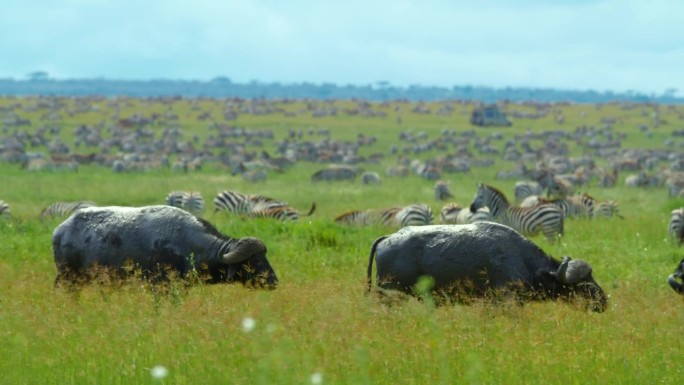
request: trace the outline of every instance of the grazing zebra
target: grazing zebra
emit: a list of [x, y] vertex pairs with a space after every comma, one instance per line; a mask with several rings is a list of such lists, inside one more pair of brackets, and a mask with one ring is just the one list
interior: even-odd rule
[[265, 210], [270, 208], [287, 206], [287, 203], [260, 195], [248, 195], [233, 191], [226, 190], [217, 194], [214, 200], [215, 207], [215, 213], [222, 210], [238, 214], [246, 214], [254, 210], [260, 211]]
[[681, 245], [684, 240], [681, 236], [684, 234], [683, 230], [684, 220], [684, 207], [680, 207], [671, 211], [671, 216], [668, 228], [668, 232], [670, 236], [677, 239], [680, 245]]
[[621, 219], [624, 219], [620, 212], [617, 202], [611, 200], [607, 200], [609, 201], [604, 201], [596, 203], [593, 214], [593, 218], [606, 218], [615, 216]]
[[478, 184], [478, 189], [470, 208], [470, 212], [475, 212], [481, 207], [486, 206], [490, 208], [492, 219], [515, 229], [522, 234], [528, 236], [533, 236], [541, 232], [551, 241], [558, 241], [558, 235], [562, 235], [564, 231], [564, 219], [562, 211], [556, 205], [546, 203], [531, 207], [511, 206], [508, 200], [501, 191], [491, 186], [483, 184]]
[[361, 176], [361, 180], [363, 184], [380, 184], [381, 180], [380, 175], [376, 172], [364, 172]]
[[167, 196], [165, 200], [165, 204], [171, 206], [183, 209], [194, 214], [199, 214], [203, 212], [205, 208], [204, 200], [200, 192], [194, 191], [172, 191]]
[[445, 224], [466, 224], [484, 221], [492, 221], [492, 217], [489, 208], [485, 206], [477, 209], [475, 213], [471, 213], [469, 209], [465, 209], [460, 205], [456, 203], [448, 203], [441, 208], [440, 215], [440, 223]]
[[386, 170], [386, 175], [390, 177], [405, 177], [409, 176], [409, 171], [408, 167], [404, 166], [389, 166]]
[[490, 210], [487, 206], [479, 207], [475, 212], [472, 212], [468, 209], [461, 211], [457, 219], [457, 224], [466, 224], [479, 222], [486, 221], [493, 221], [493, 219]]
[[312, 206], [307, 214], [300, 215], [297, 210], [288, 206], [281, 206], [273, 207], [262, 209], [253, 210], [247, 213], [247, 217], [252, 218], [270, 218], [285, 222], [288, 221], [293, 221], [298, 219], [302, 216], [304, 217], [312, 215], [316, 208], [316, 204], [314, 202]]
[[165, 200], [165, 204], [169, 206], [177, 207], [178, 208], [182, 208], [182, 200], [183, 194], [186, 192], [182, 191], [172, 191], [166, 196]]
[[353, 226], [362, 226], [369, 225], [374, 223], [370, 210], [353, 210], [340, 214], [333, 220], [337, 223]]
[[455, 224], [459, 223], [458, 218], [461, 212], [464, 211], [462, 206], [460, 204], [451, 202], [453, 203], [448, 203], [441, 208], [440, 213], [440, 223], [445, 224]]
[[357, 170], [353, 167], [341, 165], [332, 165], [327, 168], [320, 170], [316, 172], [311, 176], [311, 180], [315, 182], [320, 181], [329, 181], [350, 180], [354, 180], [357, 175]]
[[453, 197], [452, 193], [450, 192], [449, 183], [449, 182], [441, 180], [435, 183], [434, 189], [435, 195], [435, 199], [439, 201], [446, 200]]
[[9, 217], [10, 215], [10, 209], [9, 204], [2, 200], [0, 200], [0, 217]]
[[267, 180], [267, 174], [265, 170], [261, 169], [259, 170], [248, 170], [242, 173], [241, 176], [243, 180], [247, 182], [254, 183], [263, 182]]
[[89, 201], [77, 201], [73, 202], [57, 202], [52, 204], [48, 206], [42, 211], [40, 215], [40, 219], [63, 217], [68, 216], [78, 210], [89, 207], [96, 206], [96, 203]]
[[526, 198], [533, 195], [540, 195], [543, 193], [543, 189], [542, 185], [538, 182], [534, 181], [516, 181], [514, 188], [514, 195], [517, 202], [521, 202]]
[[548, 197], [561, 198], [568, 196], [573, 194], [574, 190], [572, 183], [568, 180], [554, 177], [546, 188]]
[[403, 227], [408, 226], [431, 225], [434, 219], [431, 208], [426, 204], [412, 204], [407, 206], [399, 208], [392, 208], [384, 211], [382, 217], [382, 223], [386, 225]]
[[182, 208], [194, 214], [198, 214], [202, 213], [205, 209], [205, 203], [203, 198], [200, 192], [194, 191], [190, 191], [183, 194], [181, 202]]
[[559, 207], [563, 214], [564, 218], [569, 218], [582, 217], [589, 218], [593, 216], [595, 203], [595, 199], [584, 192], [583, 194], [570, 196], [565, 198], [547, 199], [541, 197], [537, 195], [532, 195], [527, 197], [520, 203], [519, 207], [534, 207], [543, 204], [553, 204]]

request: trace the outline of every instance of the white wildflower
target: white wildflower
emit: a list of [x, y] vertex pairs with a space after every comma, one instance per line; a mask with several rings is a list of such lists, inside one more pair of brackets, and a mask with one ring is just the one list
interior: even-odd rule
[[256, 321], [253, 318], [249, 317], [245, 317], [242, 321], [242, 328], [244, 332], [250, 332], [254, 329], [256, 325]]
[[318, 372], [316, 372], [311, 375], [311, 384], [315, 385], [319, 385], [323, 383], [323, 377], [322, 373]]
[[168, 369], [165, 367], [161, 365], [157, 365], [150, 369], [151, 376], [155, 379], [160, 380], [161, 380], [165, 378], [168, 374]]

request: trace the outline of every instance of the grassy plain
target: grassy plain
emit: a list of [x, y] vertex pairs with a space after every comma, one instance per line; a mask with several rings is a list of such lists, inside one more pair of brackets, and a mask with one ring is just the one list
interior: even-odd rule
[[[0, 198], [11, 204], [13, 217], [0, 223], [0, 384], [304, 384], [308, 383], [349, 384], [631, 384], [677, 383], [682, 377], [684, 303], [664, 281], [683, 254], [666, 236], [670, 210], [684, 203], [669, 197], [665, 188], [628, 189], [621, 183], [609, 190], [590, 185], [585, 190], [597, 198], [618, 200], [625, 219], [567, 221], [565, 238], [557, 245], [538, 237], [532, 239], [557, 259], [566, 254], [592, 263], [595, 278], [610, 296], [610, 308], [603, 314], [588, 313], [571, 304], [547, 302], [518, 306], [514, 304], [433, 307], [413, 299], [388, 308], [364, 293], [369, 248], [374, 238], [395, 230], [381, 227], [349, 228], [333, 224], [333, 216], [352, 208], [378, 208], [417, 202], [428, 202], [436, 213], [442, 205], [433, 198], [433, 183], [414, 176], [404, 179], [384, 178], [381, 186], [365, 186], [357, 182], [311, 184], [309, 177], [320, 164], [300, 164], [282, 174], [272, 173], [264, 184], [248, 184], [218, 165], [209, 164], [199, 172], [180, 174], [165, 170], [143, 173], [116, 174], [97, 166], [84, 166], [76, 173], [27, 172], [14, 164], [0, 164]], [[234, 285], [175, 287], [162, 296], [139, 281], [119, 288], [91, 285], [77, 295], [53, 289], [54, 269], [50, 238], [59, 220], [41, 221], [37, 217], [44, 206], [56, 201], [88, 199], [103, 205], [144, 205], [161, 203], [170, 190], [200, 190], [208, 202], [220, 191], [229, 189], [277, 197], [304, 211], [314, 200], [319, 207], [312, 217], [286, 224], [265, 220], [247, 220], [208, 210], [205, 217], [228, 235], [262, 237], [269, 249], [269, 258], [282, 283], [274, 292], [253, 291]], [[352, 140], [360, 133], [378, 136], [378, 144], [362, 152], [386, 152], [401, 130], [426, 131], [434, 139], [442, 128], [472, 129], [467, 122], [468, 107], [457, 107], [450, 117], [413, 114], [404, 105], [401, 124], [396, 124], [394, 108], [377, 106], [390, 114], [385, 119], [342, 116], [317, 119], [301, 113], [297, 117], [240, 115], [236, 123], [247, 128], [272, 128], [280, 141], [290, 129], [329, 127], [335, 139]], [[621, 117], [614, 130], [628, 134], [622, 146], [660, 148], [674, 129], [680, 129], [679, 110], [661, 106], [660, 115], [666, 120], [648, 137], [638, 127], [651, 124], [652, 106], [624, 110], [618, 105], [572, 105], [555, 107], [564, 113], [567, 121], [560, 126], [550, 118], [517, 121], [511, 129], [478, 129], [481, 136], [500, 131], [509, 139], [514, 133], [562, 128], [570, 131], [580, 124], [599, 125], [602, 116]], [[514, 166], [496, 157], [496, 166], [463, 174], [445, 174], [457, 201], [468, 205], [479, 181], [493, 184], [511, 195], [514, 181], [495, 181], [495, 171]], [[101, 110], [64, 116], [61, 123], [66, 143], [74, 127], [111, 118], [103, 103]], [[187, 100], [173, 106], [180, 116], [185, 135], [207, 136], [206, 122], [197, 122]], [[150, 101], [131, 100], [120, 116], [168, 109]], [[384, 176], [384, 168], [397, 160], [388, 155], [382, 164], [363, 166]], [[167, 378], [154, 379], [150, 371], [157, 364], [169, 369]], [[201, 108], [220, 114], [220, 102], [200, 101]], [[246, 317], [256, 321], [250, 332], [242, 327]], [[26, 130], [38, 127], [36, 113], [19, 112], [37, 122]], [[23, 100], [2, 98], [0, 106]], [[299, 111], [303, 104], [295, 103], [284, 108]], [[425, 160], [435, 152], [416, 156]], [[572, 145], [574, 155], [583, 151]]]

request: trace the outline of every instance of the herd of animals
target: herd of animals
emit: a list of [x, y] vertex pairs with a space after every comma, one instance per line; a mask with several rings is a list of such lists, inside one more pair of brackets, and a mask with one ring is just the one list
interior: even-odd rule
[[[526, 238], [540, 233], [553, 242], [563, 235], [565, 218], [621, 216], [617, 202], [600, 200], [574, 191], [591, 182], [601, 187], [614, 186], [620, 172], [635, 172], [624, 179], [629, 188], [667, 188], [670, 197], [684, 195], [684, 154], [675, 147], [682, 132], [674, 130], [661, 149], [621, 148], [626, 134], [614, 130], [620, 119], [603, 117], [599, 125], [585, 124], [570, 130], [560, 129], [518, 134], [506, 142], [501, 134], [444, 128], [434, 140], [426, 132], [400, 131], [398, 141], [387, 151], [377, 151], [367, 156], [361, 154], [376, 145], [376, 137], [359, 134], [354, 141], [334, 140], [328, 128], [289, 130], [285, 139], [275, 142], [277, 157], [264, 150], [265, 143], [276, 140], [272, 129], [249, 129], [230, 124], [238, 114], [293, 113], [280, 108], [277, 101], [229, 99], [221, 104], [223, 121], [215, 118], [198, 103], [191, 106], [198, 119], [207, 123], [208, 136], [186, 139], [172, 100], [161, 100], [168, 109], [162, 114], [122, 116], [121, 112], [130, 100], [77, 99], [69, 116], [96, 111], [93, 106], [106, 104], [117, 112], [95, 124], [79, 124], [73, 131], [74, 143], [64, 143], [58, 110], [74, 100], [47, 97], [34, 101], [18, 100], [0, 111], [13, 116], [5, 120], [0, 145], [0, 160], [17, 163], [28, 172], [75, 170], [82, 164], [98, 164], [117, 172], [134, 172], [166, 167], [182, 172], [191, 172], [214, 162], [251, 183], [263, 182], [271, 172], [284, 172], [299, 160], [328, 164], [310, 177], [313, 182], [361, 179], [364, 184], [381, 183], [380, 172], [363, 171], [361, 165], [376, 165], [390, 155], [398, 161], [385, 169], [386, 177], [406, 178], [412, 175], [435, 182], [435, 199], [445, 202], [436, 225], [430, 205], [422, 203], [340, 213], [333, 219], [338, 224], [358, 226], [379, 224], [399, 228], [399, 232], [378, 239], [372, 244], [367, 275], [370, 286], [374, 260], [378, 287], [409, 292], [423, 274], [434, 278], [434, 289], [455, 296], [486, 296], [491, 289], [506, 289], [521, 298], [546, 299], [583, 297], [591, 310], [605, 311], [608, 298], [592, 277], [589, 263], [572, 259], [554, 260]], [[221, 233], [201, 216], [206, 206], [200, 192], [171, 191], [162, 205], [137, 208], [98, 206], [94, 201], [58, 202], [45, 207], [40, 218], [69, 216], [53, 233], [53, 250], [58, 273], [56, 283], [80, 281], [95, 266], [111, 267], [120, 273], [131, 259], [147, 275], [164, 278], [169, 268], [182, 276], [197, 270], [211, 282], [239, 282], [251, 286], [275, 288], [279, 280], [266, 257], [267, 245], [255, 238], [234, 239]], [[226, 190], [214, 197], [215, 210], [230, 212], [250, 218], [271, 218], [287, 222], [315, 213], [315, 202], [305, 214], [278, 199]], [[517, 166], [497, 172], [495, 179], [517, 179], [512, 201], [493, 184], [478, 184], [473, 201], [465, 207], [454, 201], [443, 174], [468, 172], [472, 167], [490, 167], [497, 158]], [[390, 110], [398, 115], [432, 113], [424, 105], [414, 106], [407, 102], [372, 104], [357, 101], [356, 109], [336, 109], [333, 103], [310, 102], [300, 112], [316, 117], [343, 114], [386, 118], [373, 110]], [[649, 104], [621, 106], [626, 110], [639, 109], [652, 123], [639, 125], [635, 134], [650, 138], [666, 117], [684, 119], [677, 109]], [[684, 239], [684, 208], [672, 211], [668, 231], [682, 243]], [[684, 259], [666, 280], [675, 291], [684, 294]], [[535, 119], [551, 114], [558, 118], [560, 109], [549, 103], [531, 106], [538, 113], [519, 117]], [[443, 103], [438, 113], [444, 117], [464, 110], [464, 103]], [[18, 113], [22, 110], [40, 114], [43, 124], [36, 128]], [[580, 147], [585, 155], [571, 158], [569, 143]], [[10, 216], [10, 204], [0, 200], [0, 215]], [[27, 149], [46, 147], [49, 155]], [[599, 158], [610, 167], [599, 167], [594, 158]], [[421, 154], [438, 154], [420, 161]]]
[[[527, 237], [542, 233], [552, 242], [563, 236], [565, 219], [572, 216], [598, 217], [604, 215], [620, 215], [615, 202], [609, 201], [609, 209], [603, 214], [592, 197], [585, 193], [562, 198], [548, 199], [526, 193], [537, 192], [530, 183], [516, 183], [515, 194], [521, 201], [536, 200], [535, 204], [511, 205], [504, 194], [495, 187], [480, 183], [470, 207], [465, 209], [454, 203], [446, 204], [440, 215], [440, 224], [434, 224], [430, 205], [416, 204], [383, 210], [373, 223], [369, 211], [347, 212], [335, 218], [336, 222], [348, 225], [380, 224], [401, 228], [398, 232], [378, 238], [371, 246], [367, 280], [371, 291], [373, 261], [377, 263], [377, 284], [380, 291], [395, 290], [412, 293], [420, 277], [429, 276], [433, 281], [433, 289], [446, 298], [462, 300], [474, 296], [487, 296], [501, 290], [514, 295], [518, 300], [571, 299], [584, 298], [588, 309], [601, 312], [607, 308], [607, 295], [593, 278], [591, 266], [586, 262], [565, 257], [561, 262], [546, 254]], [[91, 201], [59, 202], [47, 206], [41, 213], [41, 219], [69, 216], [54, 231], [52, 241], [57, 272], [56, 285], [77, 283], [92, 278], [92, 273], [102, 269], [123, 277], [133, 269], [154, 280], [165, 280], [170, 270], [184, 278], [191, 272], [201, 275], [207, 283], [238, 282], [248, 286], [275, 289], [278, 279], [266, 256], [267, 249], [262, 240], [250, 237], [236, 239], [221, 233], [202, 216], [206, 206], [201, 193], [196, 191], [171, 191], [162, 205], [139, 207], [98, 206]], [[271, 218], [282, 221], [298, 220], [300, 213], [285, 202], [261, 195], [226, 190], [217, 194], [214, 200], [215, 212], [224, 211], [250, 218]], [[681, 242], [684, 237], [684, 207], [672, 211], [668, 231]], [[684, 295], [684, 258], [667, 280], [673, 290]], [[451, 195], [446, 182], [438, 181], [435, 185], [435, 196], [448, 199]], [[9, 216], [9, 204], [0, 200], [1, 215]], [[316, 208], [315, 201], [304, 216], [312, 215]]]

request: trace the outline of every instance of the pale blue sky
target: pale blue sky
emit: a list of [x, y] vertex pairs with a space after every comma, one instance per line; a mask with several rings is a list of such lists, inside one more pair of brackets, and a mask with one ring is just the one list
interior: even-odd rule
[[421, 1], [346, 0], [342, 1], [264, 0], [229, 1], [213, 0], [5, 0], [0, 13], [0, 77], [25, 78], [27, 73], [41, 69], [54, 78], [169, 79], [205, 80], [224, 75], [237, 82], [260, 81], [290, 83], [308, 82], [364, 85], [383, 80], [400, 87], [415, 84], [452, 87], [456, 85], [532, 87], [606, 91], [635, 91], [660, 94], [670, 87], [678, 89], [678, 95], [684, 95], [684, 1], [601, 0]]

